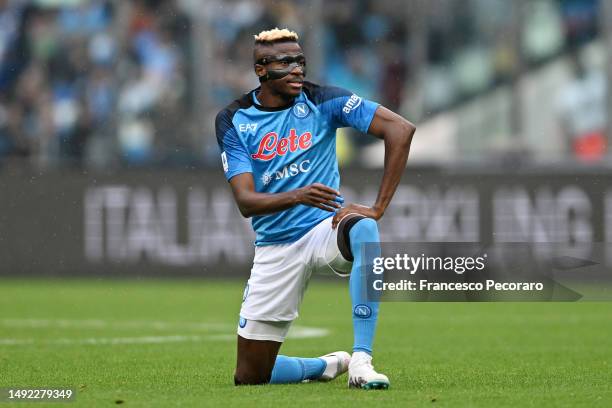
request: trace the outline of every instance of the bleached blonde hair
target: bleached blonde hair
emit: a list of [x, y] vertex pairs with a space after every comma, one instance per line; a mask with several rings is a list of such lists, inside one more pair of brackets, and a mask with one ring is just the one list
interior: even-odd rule
[[299, 38], [298, 34], [296, 32], [289, 30], [285, 28], [284, 29], [274, 28], [274, 29], [262, 31], [258, 34], [254, 36], [255, 42], [257, 44], [270, 44], [288, 41], [293, 41], [297, 42]]

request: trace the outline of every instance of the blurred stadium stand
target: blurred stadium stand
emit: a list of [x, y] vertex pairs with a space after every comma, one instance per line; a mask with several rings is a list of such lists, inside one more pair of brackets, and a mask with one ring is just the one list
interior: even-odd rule
[[[287, 26], [299, 32], [309, 61], [309, 79], [347, 88], [367, 98], [377, 100], [419, 124], [419, 133], [413, 144], [412, 163], [440, 167], [506, 165], [510, 168], [547, 165], [584, 167], [608, 164], [606, 130], [612, 117], [607, 89], [612, 65], [612, 14], [610, 2], [594, 0], [358, 0], [351, 1], [215, 0], [88, 0], [0, 0], [0, 167], [26, 165], [38, 169], [72, 166], [87, 168], [160, 167], [186, 168], [219, 166], [213, 119], [217, 111], [242, 93], [258, 85], [251, 66], [252, 33], [274, 26]], [[340, 131], [338, 140], [341, 163], [346, 166], [381, 167], [382, 147], [375, 139], [351, 135], [351, 131]]]

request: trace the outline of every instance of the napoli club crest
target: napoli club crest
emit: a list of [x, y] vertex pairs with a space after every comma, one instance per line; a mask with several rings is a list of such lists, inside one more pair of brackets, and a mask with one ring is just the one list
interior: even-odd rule
[[304, 118], [308, 116], [310, 112], [310, 109], [307, 104], [301, 102], [296, 104], [293, 108], [293, 114], [298, 118]]
[[367, 305], [363, 304], [359, 304], [354, 307], [354, 315], [359, 318], [367, 319], [368, 318], [372, 315], [372, 311], [370, 307]]

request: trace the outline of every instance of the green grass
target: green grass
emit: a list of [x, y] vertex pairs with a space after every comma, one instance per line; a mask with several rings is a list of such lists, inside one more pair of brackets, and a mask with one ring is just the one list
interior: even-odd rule
[[[391, 388], [387, 391], [348, 390], [345, 376], [330, 383], [314, 383], [278, 386], [233, 387], [232, 376], [235, 360], [234, 328], [241, 300], [243, 283], [210, 281], [22, 280], [0, 280], [0, 387], [75, 387], [78, 391], [76, 402], [67, 406], [117, 406], [116, 400], [129, 407], [210, 406], [331, 406], [335, 407], [364, 406], [487, 407], [612, 406], [612, 303], [386, 303], [382, 305], [375, 350], [375, 367], [391, 378]], [[340, 283], [312, 282], [296, 325], [329, 329], [329, 336], [288, 340], [280, 351], [286, 355], [315, 356], [341, 349], [349, 350], [352, 343], [350, 308], [346, 287]], [[107, 339], [170, 336], [200, 336], [190, 341], [154, 344], [81, 344], [82, 339]], [[32, 340], [31, 344], [3, 345], [1, 339]], [[0, 407], [27, 405], [0, 403]], [[212, 326], [200, 327], [192, 323], [206, 323]], [[34, 407], [59, 405], [35, 403]]]

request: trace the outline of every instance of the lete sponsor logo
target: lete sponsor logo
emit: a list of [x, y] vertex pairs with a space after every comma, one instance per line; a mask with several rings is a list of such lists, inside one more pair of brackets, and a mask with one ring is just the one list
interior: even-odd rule
[[252, 158], [257, 160], [268, 161], [277, 156], [283, 156], [290, 152], [294, 152], [298, 150], [306, 150], [312, 146], [312, 136], [311, 132], [305, 132], [298, 137], [296, 129], [291, 129], [289, 137], [280, 138], [276, 132], [269, 132], [264, 136], [259, 144], [257, 153], [251, 155]]

